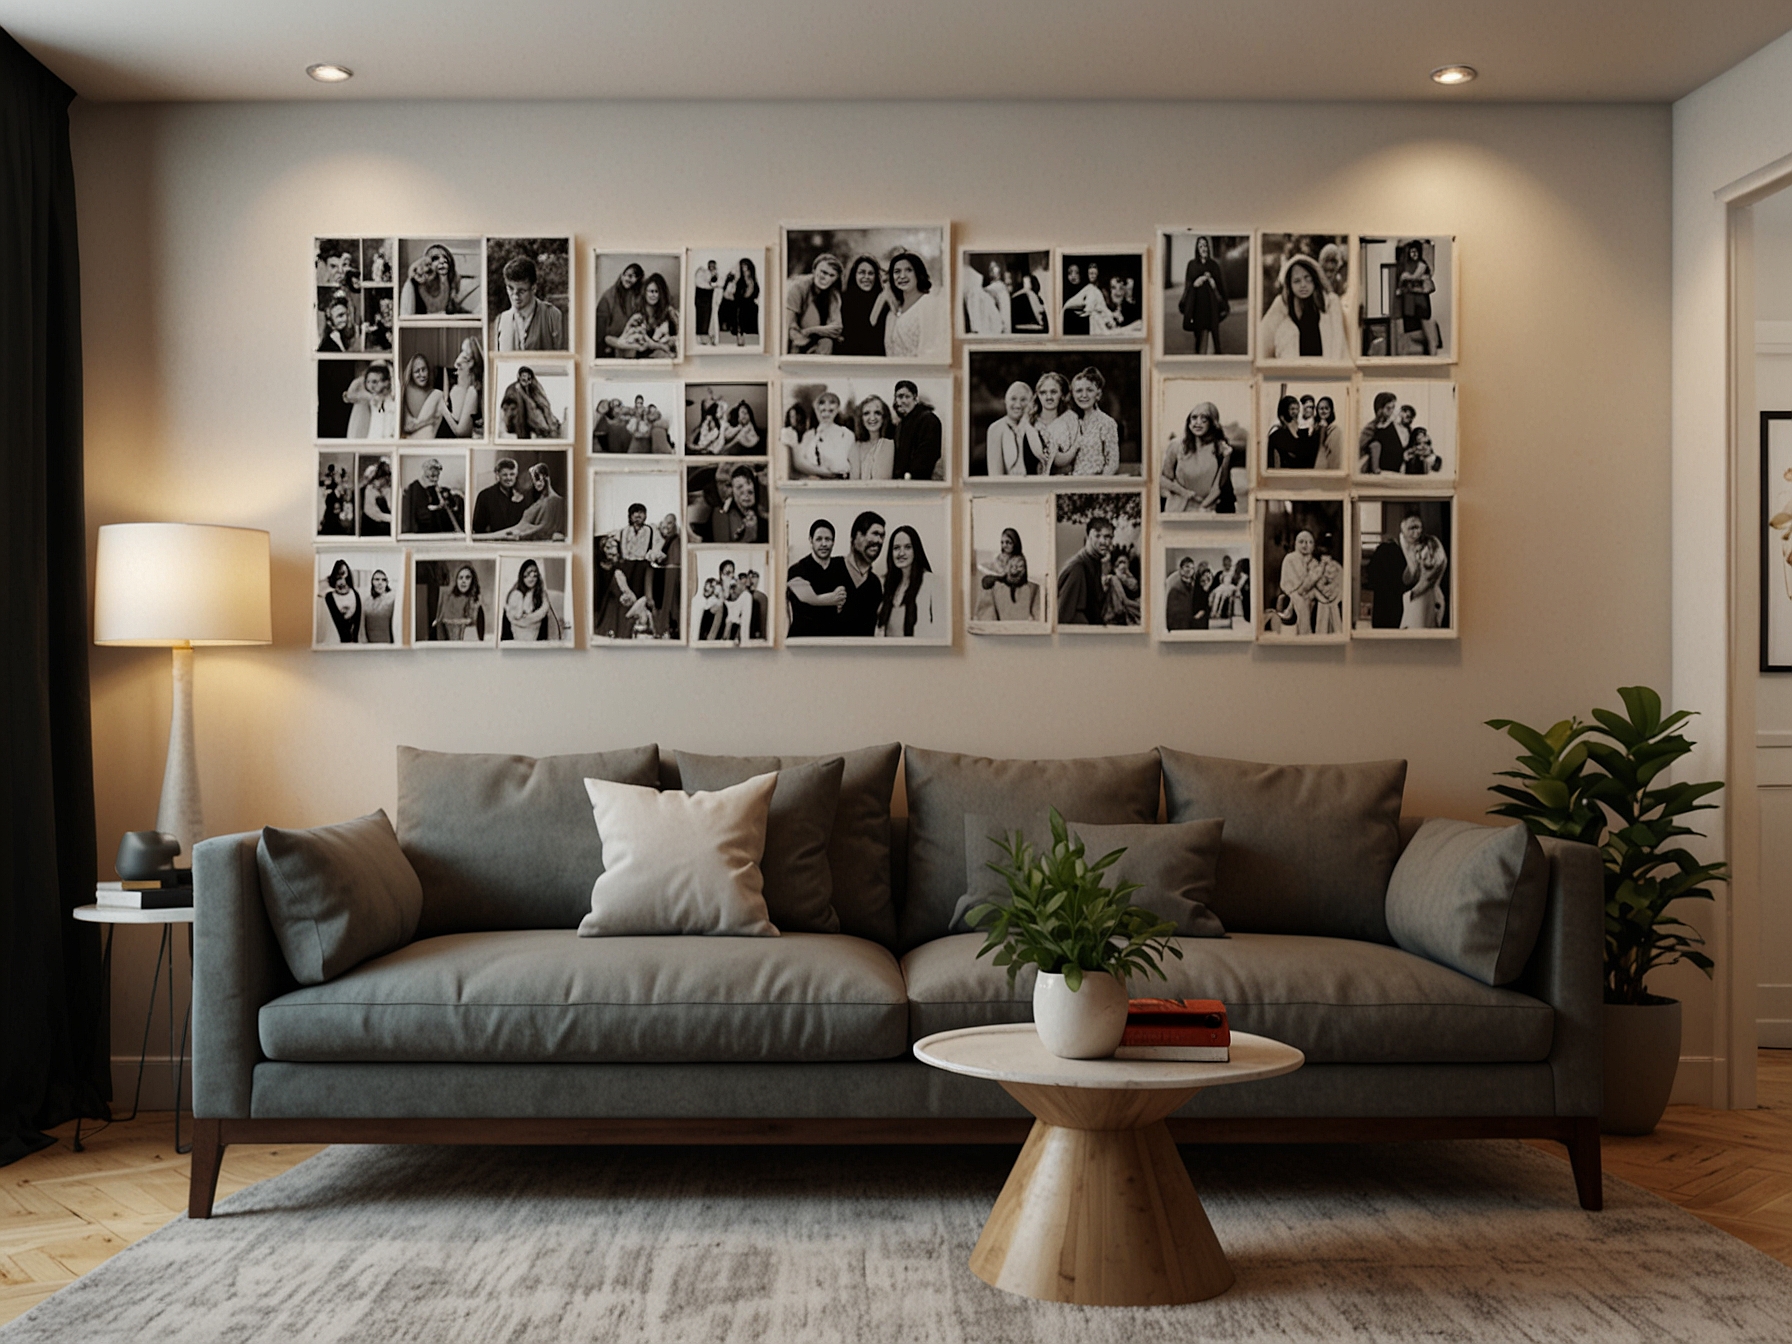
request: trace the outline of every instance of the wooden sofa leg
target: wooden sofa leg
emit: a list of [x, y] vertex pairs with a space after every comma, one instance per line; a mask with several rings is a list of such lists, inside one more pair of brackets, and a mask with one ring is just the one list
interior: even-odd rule
[[1565, 1141], [1568, 1150], [1581, 1208], [1591, 1211], [1600, 1211], [1603, 1207], [1601, 1141], [1598, 1117], [1580, 1117], [1573, 1120], [1570, 1134]]
[[205, 1219], [211, 1216], [222, 1159], [226, 1146], [221, 1137], [221, 1122], [216, 1119], [197, 1119], [194, 1123], [191, 1159], [188, 1215], [190, 1219]]

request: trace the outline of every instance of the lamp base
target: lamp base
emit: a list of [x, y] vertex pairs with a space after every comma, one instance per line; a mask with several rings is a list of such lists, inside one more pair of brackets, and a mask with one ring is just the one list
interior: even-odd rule
[[189, 866], [193, 847], [204, 835], [196, 757], [193, 715], [193, 648], [187, 645], [172, 648], [172, 699], [169, 742], [155, 829], [176, 836]]

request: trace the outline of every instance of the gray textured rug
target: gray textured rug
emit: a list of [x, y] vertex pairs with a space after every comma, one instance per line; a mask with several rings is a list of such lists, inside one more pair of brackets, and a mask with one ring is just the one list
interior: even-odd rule
[[223, 1202], [212, 1221], [170, 1223], [0, 1330], [0, 1343], [133, 1341], [430, 1341], [603, 1341], [899, 1344], [1231, 1340], [1545, 1341], [1785, 1341], [1792, 1336], [1792, 1271], [1645, 1192], [1608, 1179], [1606, 1212], [1587, 1215], [1575, 1205], [1567, 1165], [1516, 1143], [1185, 1150], [1196, 1182], [1239, 1277], [1234, 1290], [1211, 1302], [1178, 1308], [1096, 1309], [1030, 1302], [983, 1285], [965, 1263], [1015, 1149], [808, 1150], [335, 1148]]

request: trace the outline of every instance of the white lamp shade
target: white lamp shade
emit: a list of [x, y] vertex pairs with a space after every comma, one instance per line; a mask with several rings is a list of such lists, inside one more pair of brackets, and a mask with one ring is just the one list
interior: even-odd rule
[[221, 526], [169, 523], [102, 525], [98, 534], [94, 635], [97, 644], [149, 646], [271, 644], [269, 533], [262, 530]]

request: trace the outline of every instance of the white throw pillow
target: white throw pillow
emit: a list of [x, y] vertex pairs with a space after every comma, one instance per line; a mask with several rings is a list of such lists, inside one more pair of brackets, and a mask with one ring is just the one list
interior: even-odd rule
[[592, 911], [579, 922], [579, 936], [690, 934], [778, 937], [779, 931], [768, 919], [761, 868], [770, 804], [778, 775], [770, 771], [723, 790], [690, 794], [595, 779], [584, 780], [603, 847], [604, 870], [592, 887]]

